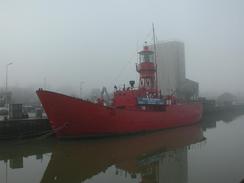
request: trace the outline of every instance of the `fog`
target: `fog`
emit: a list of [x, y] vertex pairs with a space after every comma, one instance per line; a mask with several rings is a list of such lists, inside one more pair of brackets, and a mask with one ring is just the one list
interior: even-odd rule
[[243, 51], [244, 45], [244, 10], [244, 0], [150, 0], [136, 0], [132, 1], [126, 0], [121, 1], [107, 0], [100, 1], [66, 0], [10, 0], [6, 1], [0, 0], [0, 88], [5, 86], [6, 63], [13, 62], [9, 67], [9, 87], [30, 88], [36, 89], [43, 87], [56, 91], [68, 91], [72, 93], [79, 93], [81, 81], [82, 83], [82, 92], [86, 93], [93, 88], [100, 88], [105, 85], [110, 91], [115, 84], [119, 85], [125, 83], [132, 79], [136, 80], [138, 76], [135, 70], [135, 64], [137, 60], [137, 52], [145, 41], [152, 42], [152, 21], [155, 25], [157, 40], [179, 40], [185, 43], [186, 77], [199, 82], [200, 88], [200, 93], [204, 94], [225, 92], [244, 93], [243, 79], [244, 55]]

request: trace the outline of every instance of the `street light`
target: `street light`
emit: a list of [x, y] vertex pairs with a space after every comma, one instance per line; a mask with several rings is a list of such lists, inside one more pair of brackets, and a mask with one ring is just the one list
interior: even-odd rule
[[14, 63], [11, 62], [7, 64], [6, 67], [6, 92], [8, 92], [8, 67]]

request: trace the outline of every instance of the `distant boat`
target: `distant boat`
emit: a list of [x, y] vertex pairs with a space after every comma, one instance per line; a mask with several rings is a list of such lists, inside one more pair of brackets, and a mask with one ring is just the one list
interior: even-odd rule
[[139, 52], [140, 60], [136, 68], [136, 69], [140, 76], [138, 89], [134, 87], [135, 82], [130, 80], [130, 87], [119, 89], [115, 86], [114, 96], [111, 104], [105, 103], [102, 97], [95, 103], [54, 92], [40, 89], [36, 92], [42, 104], [53, 129], [55, 132], [57, 137], [79, 137], [98, 136], [117, 135], [142, 132], [176, 127], [194, 124], [199, 121], [202, 115], [202, 104], [199, 102], [178, 102], [176, 97], [173, 95], [163, 96], [157, 86], [157, 73], [156, 62], [153, 57], [155, 53], [146, 45], [145, 45], [142, 51]]

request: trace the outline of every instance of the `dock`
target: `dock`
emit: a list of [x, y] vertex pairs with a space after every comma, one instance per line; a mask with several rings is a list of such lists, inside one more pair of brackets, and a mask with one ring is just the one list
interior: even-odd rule
[[4, 120], [0, 121], [0, 140], [18, 139], [29, 138], [38, 136], [43, 135], [49, 132], [51, 132], [51, 127], [47, 118], [30, 118], [28, 119], [16, 119]]

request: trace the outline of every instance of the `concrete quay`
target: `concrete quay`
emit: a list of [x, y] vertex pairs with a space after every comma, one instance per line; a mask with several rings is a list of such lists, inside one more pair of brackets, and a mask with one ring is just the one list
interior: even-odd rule
[[51, 132], [51, 128], [49, 122], [47, 118], [31, 118], [27, 119], [16, 119], [6, 120], [0, 121], [0, 140], [17, 139], [28, 138], [38, 136]]

